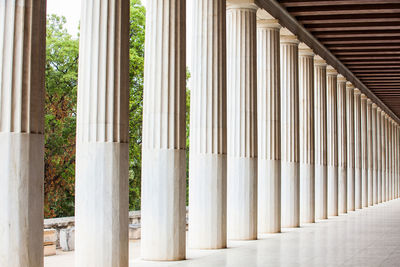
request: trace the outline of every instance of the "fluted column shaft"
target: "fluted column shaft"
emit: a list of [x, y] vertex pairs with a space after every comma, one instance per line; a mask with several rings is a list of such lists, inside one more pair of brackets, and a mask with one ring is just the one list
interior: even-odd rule
[[227, 102], [228, 168], [227, 172], [228, 186], [227, 200], [228, 210], [228, 238], [233, 239], [249, 240], [257, 238], [257, 114], [256, 39], [256, 6], [252, 4], [228, 5], [227, 14], [227, 75], [228, 79], [227, 94]]
[[396, 199], [399, 198], [399, 152], [399, 132], [398, 125], [395, 121], [395, 141], [395, 172], [396, 190]]
[[347, 127], [347, 196], [348, 194], [347, 203], [347, 207], [348, 211], [355, 211], [355, 144], [354, 135], [355, 137], [354, 130], [354, 86], [349, 82], [347, 82], [346, 87], [346, 115], [347, 121], [346, 119]]
[[315, 181], [314, 148], [314, 67], [314, 54], [311, 49], [301, 47], [299, 50], [299, 101], [300, 105], [299, 109], [300, 125], [299, 123], [300, 139], [300, 207], [300, 223], [311, 223], [315, 222]]
[[337, 116], [337, 77], [338, 73], [332, 68], [328, 68], [327, 73], [327, 151], [328, 181], [328, 216], [338, 216], [338, 157]]
[[362, 152], [361, 157], [361, 189], [362, 207], [368, 207], [368, 155], [367, 128], [367, 99], [366, 95], [362, 94], [361, 95], [361, 148]]
[[389, 195], [390, 189], [390, 185], [389, 178], [390, 180], [389, 171], [390, 162], [389, 149], [389, 117], [386, 113], [385, 115], [385, 127], [384, 125], [385, 131], [385, 197], [386, 201], [389, 201], [390, 199]]
[[186, 0], [152, 0], [147, 2], [146, 21], [145, 75], [143, 111], [142, 175], [142, 185], [141, 210], [142, 214], [141, 229], [141, 258], [148, 260], [180, 260], [185, 258], [186, 242], [186, 127], [186, 57], [185, 28]]
[[381, 108], [377, 107], [376, 126], [376, 131], [377, 135], [376, 144], [377, 150], [376, 148], [377, 166], [377, 199], [378, 203], [382, 203], [382, 148], [381, 140], [382, 132], [382, 124], [381, 122], [382, 118], [382, 113]]
[[367, 175], [368, 195], [368, 202], [367, 206], [372, 206], [374, 201], [373, 196], [373, 189], [374, 191], [373, 182], [374, 177], [373, 170], [373, 156], [372, 125], [372, 102], [369, 98], [367, 101], [367, 153], [368, 157], [367, 164], [368, 177]]
[[377, 124], [377, 106], [374, 102], [372, 105], [372, 118], [371, 123], [372, 131], [371, 129], [372, 141], [372, 152], [373, 164], [372, 168], [373, 172], [373, 203], [374, 205], [378, 204], [378, 154], [377, 149], [378, 151], [377, 139], [378, 141]]
[[392, 164], [391, 165], [392, 186], [392, 199], [395, 199], [396, 189], [395, 176], [394, 172], [395, 166], [395, 162], [394, 145], [394, 140], [395, 136], [394, 129], [394, 121], [395, 120], [391, 119], [391, 135], [392, 133], [391, 140], [391, 159]]
[[226, 197], [227, 191], [226, 170], [227, 164], [226, 153], [227, 149], [226, 114], [226, 2], [217, 0], [194, 0], [193, 7], [194, 24], [192, 32], [193, 38], [193, 66], [191, 71], [192, 79], [190, 114], [190, 149], [189, 172], [189, 244], [191, 248], [214, 249], [226, 247]]
[[129, 0], [89, 0], [82, 2], [78, 93], [77, 116], [76, 193], [75, 205], [76, 227], [76, 243], [75, 266], [115, 266], [124, 267], [129, 265], [128, 236], [129, 188], [129, 148], [128, 144], [129, 110]]
[[257, 83], [258, 93], [257, 102], [258, 112], [257, 116], [258, 120], [258, 205], [258, 233], [276, 233], [281, 231], [281, 141], [280, 78], [280, 26], [276, 20], [259, 20], [257, 23]]
[[326, 62], [319, 57], [315, 57], [314, 68], [315, 72], [314, 75], [315, 82], [314, 83], [314, 96], [315, 134], [315, 207], [315, 219], [327, 219], [327, 145], [327, 119], [326, 100], [327, 102], [326, 93]]
[[361, 132], [361, 93], [358, 89], [354, 89], [354, 129], [355, 151], [355, 207], [357, 209], [362, 209], [362, 191], [361, 182], [362, 176], [361, 171], [362, 161]]
[[397, 193], [396, 187], [395, 170], [395, 126], [393, 118], [391, 123], [392, 133], [392, 146], [391, 144], [392, 152], [392, 166], [391, 170], [392, 174], [392, 183], [393, 185], [392, 196], [394, 200], [396, 197], [396, 191]]
[[399, 140], [398, 131], [398, 127], [397, 122], [394, 122], [395, 133], [394, 142], [394, 153], [395, 161], [394, 159], [395, 167], [394, 171], [396, 186], [396, 193], [395, 197], [396, 199], [399, 198], [399, 186], [398, 163], [399, 159], [398, 150], [398, 138]]
[[381, 190], [382, 198], [382, 202], [386, 202], [387, 201], [386, 194], [386, 128], [385, 130], [386, 123], [386, 119], [385, 114], [382, 110], [381, 115], [381, 153], [382, 163], [381, 174], [382, 178], [381, 179], [382, 185]]
[[337, 112], [338, 120], [337, 127], [338, 145], [338, 209], [339, 213], [347, 213], [347, 166], [348, 168], [347, 159], [347, 124], [346, 107], [347, 109], [346, 100], [347, 100], [346, 93], [346, 79], [340, 74], [337, 79], [338, 80], [337, 87]]
[[389, 200], [392, 200], [393, 198], [393, 185], [392, 166], [392, 124], [392, 120], [389, 116], [388, 118], [388, 160], [388, 170], [389, 188]]
[[280, 58], [281, 68], [281, 122], [282, 166], [282, 200], [281, 213], [282, 227], [298, 227], [300, 224], [300, 214], [299, 161], [299, 94], [298, 71], [298, 46], [299, 42], [294, 36], [286, 35], [281, 35], [281, 42], [280, 46], [281, 50]]
[[393, 199], [396, 199], [397, 197], [397, 183], [396, 166], [396, 162], [397, 158], [396, 151], [396, 125], [394, 119], [392, 122], [392, 131], [393, 135], [392, 140], [392, 144], [393, 162], [392, 172], [393, 174], [393, 182], [394, 186]]
[[0, 153], [0, 266], [15, 267], [43, 267], [43, 187], [44, 165], [44, 97], [46, 18], [46, 1], [9, 0], [0, 2], [0, 16], [2, 21], [0, 27]]

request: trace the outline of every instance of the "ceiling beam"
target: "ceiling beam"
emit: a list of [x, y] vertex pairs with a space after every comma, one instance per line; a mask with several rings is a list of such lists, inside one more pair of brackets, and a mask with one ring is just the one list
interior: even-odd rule
[[[314, 50], [314, 52], [323, 58], [349, 81], [351, 82], [394, 119], [400, 124], [400, 118], [380, 99], [361, 82], [359, 78], [354, 75], [349, 69], [322, 44], [295, 19], [290, 13], [275, 0], [257, 0], [258, 6], [263, 8], [273, 16], [278, 19], [281, 25], [287, 28], [301, 40]], [[399, 9], [397, 13], [400, 13], [400, 6]], [[400, 38], [400, 33], [397, 34]]]
[[323, 6], [342, 5], [340, 6], [348, 5], [363, 4], [361, 3], [368, 4], [396, 4], [399, 2], [395, 0], [370, 0], [356, 1], [342, 0], [320, 1], [306, 1], [286, 0], [282, 0], [280, 1], [279, 1], [283, 6], [288, 7], [294, 7], [315, 6]]

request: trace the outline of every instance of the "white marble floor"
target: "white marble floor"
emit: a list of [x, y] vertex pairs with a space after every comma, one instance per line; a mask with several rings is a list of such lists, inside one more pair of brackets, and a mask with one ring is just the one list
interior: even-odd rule
[[[283, 229], [283, 233], [259, 236], [259, 241], [228, 241], [229, 248], [221, 250], [187, 250], [187, 260], [178, 262], [146, 262], [140, 260], [140, 241], [130, 242], [130, 266], [138, 267], [169, 266], [199, 266], [216, 267], [229, 266], [242, 267], [265, 266], [369, 266], [400, 266], [400, 200], [395, 200], [390, 202], [325, 220], [312, 224], [307, 224], [295, 229]], [[73, 266], [74, 256], [73, 252], [45, 258], [45, 267], [56, 267]]]

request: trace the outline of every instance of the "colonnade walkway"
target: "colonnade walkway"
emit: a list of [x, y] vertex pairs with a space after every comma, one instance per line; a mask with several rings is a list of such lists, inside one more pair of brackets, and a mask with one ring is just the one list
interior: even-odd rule
[[[298, 228], [283, 228], [282, 233], [263, 235], [259, 236], [259, 240], [249, 241], [228, 241], [228, 248], [219, 250], [187, 250], [187, 260], [172, 262], [149, 262], [140, 260], [140, 241], [130, 242], [130, 265], [135, 267], [176, 266], [182, 267], [193, 266], [221, 267], [226, 266], [242, 267], [265, 266], [370, 266], [400, 266], [400, 199], [384, 203], [336, 217], [331, 217], [327, 220], [322, 220], [312, 224], [305, 224]], [[45, 258], [45, 267], [74, 267], [74, 252]]]

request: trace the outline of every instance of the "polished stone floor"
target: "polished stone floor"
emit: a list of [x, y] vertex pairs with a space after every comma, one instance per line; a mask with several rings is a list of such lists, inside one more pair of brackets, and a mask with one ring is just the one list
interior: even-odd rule
[[[325, 220], [312, 224], [307, 224], [295, 229], [283, 229], [283, 233], [259, 236], [259, 241], [228, 241], [229, 248], [221, 250], [187, 250], [187, 260], [179, 262], [146, 262], [140, 260], [140, 241], [130, 242], [130, 266], [140, 267], [165, 266], [203, 266], [212, 267], [230, 266], [241, 267], [264, 266], [364, 266], [400, 266], [400, 199], [386, 203]], [[45, 258], [45, 267], [73, 267], [74, 253], [60, 253], [59, 255]]]

